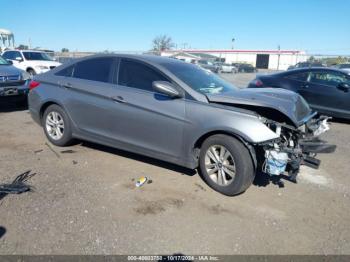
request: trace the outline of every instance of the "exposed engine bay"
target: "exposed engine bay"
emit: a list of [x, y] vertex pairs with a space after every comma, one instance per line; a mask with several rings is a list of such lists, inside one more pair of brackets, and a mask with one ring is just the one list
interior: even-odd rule
[[263, 122], [280, 137], [280, 138], [261, 145], [264, 151], [264, 159], [262, 165], [262, 171], [272, 176], [277, 176], [288, 172], [290, 181], [295, 182], [301, 165], [303, 164], [313, 168], [318, 168], [321, 161], [314, 157], [319, 153], [331, 153], [335, 151], [336, 146], [328, 144], [319, 138], [320, 135], [329, 130], [328, 117], [324, 116], [317, 117], [313, 117], [298, 128], [282, 123], [277, 122], [269, 119], [263, 119]]
[[330, 145], [318, 137], [329, 129], [328, 121], [330, 118], [326, 116], [320, 116], [310, 108], [306, 101], [298, 94], [285, 89], [264, 88], [262, 89], [241, 89], [225, 96], [207, 95], [210, 102], [226, 106], [245, 110], [247, 114], [253, 114], [259, 118], [271, 131], [275, 133], [275, 139], [265, 141], [260, 143], [254, 144], [256, 153], [255, 156], [257, 164], [257, 169], [261, 167], [263, 172], [271, 176], [278, 176], [288, 172], [288, 180], [295, 182], [301, 165], [303, 164], [313, 168], [318, 168], [321, 162], [315, 157], [319, 153], [331, 153], [335, 151], [336, 145]]

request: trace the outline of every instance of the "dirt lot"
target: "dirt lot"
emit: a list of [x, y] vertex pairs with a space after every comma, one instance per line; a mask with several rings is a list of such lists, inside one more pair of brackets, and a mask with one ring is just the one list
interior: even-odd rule
[[[284, 189], [273, 184], [265, 177], [259, 177], [245, 193], [235, 197], [223, 196], [209, 189], [195, 172], [148, 158], [85, 142], [68, 148], [59, 148], [48, 144], [41, 128], [33, 122], [27, 110], [14, 108], [9, 105], [3, 105], [0, 110], [0, 182], [8, 182], [27, 170], [37, 174], [29, 180], [35, 188], [35, 192], [0, 197], [0, 254], [203, 254], [350, 254], [350, 179], [348, 168], [350, 153], [349, 132], [350, 122], [335, 122], [324, 138], [338, 145], [336, 154], [320, 156], [323, 164], [318, 171], [303, 167], [298, 184], [286, 182]], [[250, 74], [224, 75], [224, 77], [243, 87], [254, 75]], [[135, 180], [145, 174], [154, 182], [135, 189]]]

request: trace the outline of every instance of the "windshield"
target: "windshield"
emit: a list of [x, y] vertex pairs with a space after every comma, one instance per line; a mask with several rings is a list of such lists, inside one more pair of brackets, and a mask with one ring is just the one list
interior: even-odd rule
[[9, 65], [10, 63], [5, 59], [0, 56], [0, 65]]
[[162, 65], [177, 77], [193, 89], [201, 93], [206, 94], [220, 94], [232, 91], [238, 89], [231, 84], [227, 82], [213, 73], [201, 68], [201, 67], [195, 65], [184, 63], [163, 63]]
[[52, 58], [45, 53], [37, 52], [23, 52], [23, 54], [26, 60], [37, 60], [52, 61]]

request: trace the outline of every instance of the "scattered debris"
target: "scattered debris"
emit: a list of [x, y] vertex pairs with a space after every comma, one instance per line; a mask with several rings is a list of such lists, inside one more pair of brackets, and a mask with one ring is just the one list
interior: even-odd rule
[[19, 194], [28, 191], [32, 190], [32, 186], [29, 185], [25, 183], [29, 178], [33, 177], [36, 173], [31, 173], [31, 170], [29, 170], [19, 175], [9, 184], [0, 184], [0, 199], [4, 197], [5, 195], [10, 194]]
[[68, 149], [70, 150], [65, 150], [61, 151], [62, 154], [69, 153], [74, 153], [77, 151], [72, 150]]
[[40, 150], [35, 150], [34, 153], [36, 154], [44, 151], [42, 150], [44, 149], [38, 149]]
[[74, 160], [72, 161], [73, 165], [79, 164], [78, 163], [78, 161]]
[[54, 150], [50, 144], [46, 143], [45, 144], [59, 159], [60, 157], [60, 155]]
[[146, 177], [142, 177], [138, 179], [135, 185], [137, 186], [135, 187], [140, 187], [147, 182], [148, 178]]
[[[195, 183], [195, 187], [196, 186], [203, 191], [206, 191], [206, 189], [202, 186], [199, 184]], [[197, 192], [197, 191], [196, 190], [196, 192]]]
[[149, 179], [147, 182], [147, 184], [149, 184], [153, 183], [153, 180]]

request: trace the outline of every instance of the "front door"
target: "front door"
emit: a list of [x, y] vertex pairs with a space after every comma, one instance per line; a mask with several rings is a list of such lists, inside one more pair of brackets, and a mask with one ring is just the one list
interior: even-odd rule
[[350, 113], [349, 112], [350, 93], [338, 88], [341, 83], [346, 83], [350, 84], [349, 77], [339, 72], [329, 71], [321, 70], [323, 71], [314, 71], [310, 72], [309, 77], [307, 82], [302, 85], [299, 92], [309, 103], [311, 107], [315, 108], [317, 110], [324, 112], [346, 113]]
[[154, 92], [152, 86], [153, 81], [171, 81], [156, 69], [146, 64], [130, 59], [122, 59], [119, 66], [118, 85], [114, 93], [115, 103], [120, 105], [120, 110], [116, 112], [117, 116], [113, 128], [118, 140], [121, 140], [133, 146], [142, 152], [147, 151], [156, 156], [175, 159], [179, 158], [182, 151], [183, 141], [183, 133], [185, 121], [185, 100], [181, 98], [177, 99], [173, 99], [167, 96]]

